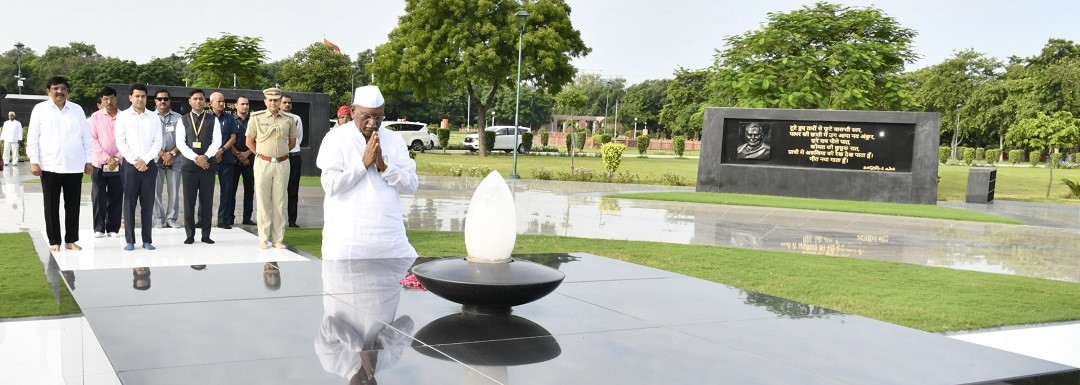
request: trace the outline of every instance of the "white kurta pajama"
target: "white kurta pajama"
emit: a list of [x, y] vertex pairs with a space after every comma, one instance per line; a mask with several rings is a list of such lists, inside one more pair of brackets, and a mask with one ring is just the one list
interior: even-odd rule
[[407, 241], [399, 194], [411, 194], [417, 189], [418, 181], [415, 162], [410, 158], [405, 142], [398, 133], [382, 128], [378, 130], [382, 154], [387, 167], [381, 174], [374, 164], [366, 169], [362, 164], [367, 142], [355, 124], [348, 124], [328, 133], [322, 142], [316, 162], [321, 171], [321, 183], [325, 192], [324, 205], [324, 222], [322, 251], [324, 259], [416, 258], [416, 251]]

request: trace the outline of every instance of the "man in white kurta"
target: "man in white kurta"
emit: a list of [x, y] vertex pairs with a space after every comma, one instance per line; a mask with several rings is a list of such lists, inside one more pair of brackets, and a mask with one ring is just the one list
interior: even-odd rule
[[16, 118], [15, 112], [8, 112], [8, 120], [3, 123], [2, 129], [0, 129], [0, 141], [3, 145], [2, 159], [4, 164], [9, 164], [14, 165], [18, 163], [19, 159], [19, 143], [22, 139], [23, 131], [23, 126]]
[[411, 194], [417, 189], [418, 181], [415, 162], [410, 158], [405, 142], [398, 133], [379, 127], [383, 117], [383, 97], [377, 86], [365, 86], [356, 89], [352, 111], [352, 122], [329, 132], [322, 142], [316, 163], [321, 172], [321, 183], [325, 193], [324, 204], [323, 259], [400, 258], [416, 258], [416, 251], [409, 243], [406, 235], [399, 194]]

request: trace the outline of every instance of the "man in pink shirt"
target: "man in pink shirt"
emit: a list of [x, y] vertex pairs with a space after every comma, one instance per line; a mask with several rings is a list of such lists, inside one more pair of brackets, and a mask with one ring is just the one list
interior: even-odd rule
[[119, 170], [122, 158], [115, 141], [115, 125], [118, 112], [116, 90], [106, 86], [99, 95], [98, 101], [102, 108], [92, 114], [89, 119], [92, 148], [92, 160], [93, 170], [91, 174], [92, 186], [91, 192], [94, 234], [95, 238], [108, 237], [118, 237], [121, 219], [123, 196], [123, 185]]

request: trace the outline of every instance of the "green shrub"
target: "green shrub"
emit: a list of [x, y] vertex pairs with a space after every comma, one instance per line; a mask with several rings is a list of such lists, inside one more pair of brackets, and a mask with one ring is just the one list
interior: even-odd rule
[[533, 138], [534, 134], [530, 132], [525, 132], [521, 134], [520, 139], [526, 153], [531, 151], [533, 144]]
[[973, 148], [964, 148], [962, 153], [963, 159], [964, 164], [969, 165], [973, 164], [976, 158], [976, 150]]
[[560, 180], [575, 181], [593, 181], [595, 174], [591, 169], [585, 168], [576, 168], [572, 171], [565, 171], [561, 170], [556, 172], [556, 179]]
[[612, 179], [612, 182], [618, 183], [631, 184], [640, 183], [640, 178], [636, 174], [632, 174], [627, 171], [622, 171], [615, 174]]
[[1041, 152], [1039, 151], [1031, 151], [1029, 154], [1029, 161], [1032, 167], [1036, 167], [1040, 160], [1040, 158]]
[[550, 134], [549, 133], [546, 129], [542, 129], [541, 131], [540, 129], [540, 144], [545, 147], [548, 146], [549, 142], [549, 138]]
[[1080, 198], [1080, 183], [1075, 182], [1065, 178], [1062, 178], [1061, 181], [1070, 189], [1068, 198]]
[[531, 152], [556, 152], [556, 153], [560, 151], [559, 148], [552, 146], [540, 146], [532, 147]]
[[995, 164], [998, 160], [999, 156], [999, 151], [996, 149], [987, 149], [985, 153], [985, 160], [987, 164], [991, 165]]
[[674, 144], [673, 148], [675, 153], [677, 157], [683, 157], [684, 152], [685, 148], [686, 138], [685, 136], [676, 136], [674, 139]]
[[942, 164], [946, 164], [949, 159], [950, 159], [951, 149], [947, 146], [942, 146], [940, 147], [939, 148], [939, 162]]
[[450, 130], [448, 129], [439, 128], [437, 131], [437, 135], [438, 141], [437, 146], [444, 150], [448, 149], [450, 134]]
[[650, 138], [645, 135], [641, 135], [636, 137], [637, 149], [640, 155], [644, 155], [648, 149], [650, 144]]
[[582, 130], [574, 133], [574, 144], [577, 150], [579, 151], [583, 150], [586, 142], [587, 131]]
[[1011, 164], [1016, 165], [1023, 160], [1024, 153], [1023, 150], [1011, 150], [1007, 153], [1008, 155], [1008, 160]]
[[485, 152], [490, 153], [493, 151], [496, 134], [494, 131], [486, 131], [486, 129], [483, 133], [485, 143], [484, 144]]
[[980, 147], [975, 149], [975, 160], [985, 160], [986, 150], [988, 149]]
[[492, 172], [492, 168], [485, 165], [477, 165], [469, 168], [469, 175], [476, 177], [485, 177]]
[[600, 138], [601, 148], [603, 144], [611, 143], [612, 139], [612, 135], [610, 134], [605, 133], [600, 135]]
[[1061, 163], [1062, 155], [1062, 153], [1058, 152], [1059, 153], [1054, 153], [1050, 155], [1050, 167], [1055, 168], [1059, 168]]
[[661, 175], [660, 181], [664, 184], [675, 186], [686, 186], [690, 184], [689, 181], [675, 173], [671, 172], [666, 172]]
[[600, 148], [603, 143], [602, 142], [602, 134], [596, 134], [592, 136], [592, 148]]
[[553, 176], [552, 171], [547, 169], [543, 167], [537, 167], [532, 170], [532, 175], [534, 179], [543, 180], [551, 180]]
[[601, 148], [601, 155], [604, 166], [607, 171], [607, 176], [609, 180], [620, 165], [622, 154], [625, 150], [626, 146], [620, 143], [604, 143]]

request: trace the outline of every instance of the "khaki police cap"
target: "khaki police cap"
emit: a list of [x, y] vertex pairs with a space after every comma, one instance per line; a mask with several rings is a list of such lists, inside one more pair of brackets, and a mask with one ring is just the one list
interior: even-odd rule
[[265, 99], [269, 100], [280, 99], [282, 96], [282, 90], [276, 87], [272, 88], [268, 88], [263, 91]]

